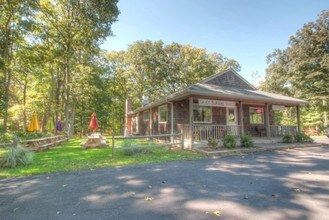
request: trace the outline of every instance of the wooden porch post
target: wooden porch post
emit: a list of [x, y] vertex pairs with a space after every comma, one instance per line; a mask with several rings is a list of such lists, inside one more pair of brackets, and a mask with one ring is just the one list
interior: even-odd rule
[[300, 105], [296, 106], [297, 114], [297, 133], [301, 133], [300, 118], [300, 106], [298, 106]]
[[150, 113], [149, 117], [150, 123], [149, 122], [149, 127], [150, 131], [149, 129], [149, 135], [151, 136], [153, 132], [152, 130], [153, 128], [152, 129], [153, 125], [153, 121], [152, 108], [150, 108], [149, 115]]
[[[175, 134], [174, 133], [174, 113], [173, 110], [174, 112], [174, 107], [172, 102], [170, 102], [171, 106], [171, 135]], [[175, 142], [174, 141], [174, 137], [172, 135], [171, 137], [171, 143]]]
[[194, 140], [192, 139], [194, 139], [193, 134], [193, 97], [190, 97], [189, 100], [189, 123], [190, 139], [189, 147], [190, 151], [192, 149]]
[[265, 105], [265, 118], [266, 132], [267, 138], [270, 138], [271, 137], [270, 130], [269, 115], [269, 105], [267, 102]]
[[240, 126], [240, 136], [244, 135], [244, 131], [243, 118], [243, 112], [242, 103], [243, 102], [239, 101], [239, 110], [240, 124], [239, 122]]

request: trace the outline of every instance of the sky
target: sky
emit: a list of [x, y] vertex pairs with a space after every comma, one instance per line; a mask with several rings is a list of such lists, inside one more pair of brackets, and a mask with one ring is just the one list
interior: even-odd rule
[[322, 10], [329, 10], [329, 0], [323, 0], [119, 0], [118, 7], [120, 11], [117, 22], [113, 24], [112, 29], [114, 36], [109, 37], [100, 47], [109, 51], [126, 50], [129, 45], [138, 40], [150, 40], [154, 41], [161, 40], [166, 44], [174, 42], [181, 44], [188, 44], [194, 47], [206, 48], [209, 53], [216, 52], [228, 58], [234, 59], [240, 63], [241, 67], [240, 74], [250, 82], [255, 83], [252, 73], [257, 71], [263, 77], [267, 66], [266, 58], [275, 48], [283, 49], [287, 48], [289, 37], [295, 34], [304, 24], [317, 19]]

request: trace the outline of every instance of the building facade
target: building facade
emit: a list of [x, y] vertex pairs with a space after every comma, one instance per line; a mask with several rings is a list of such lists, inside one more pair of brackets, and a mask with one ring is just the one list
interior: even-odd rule
[[[289, 133], [295, 133], [300, 131], [300, 116], [299, 112], [300, 106], [307, 103], [303, 100], [258, 90], [233, 70], [230, 69], [212, 76], [186, 88], [183, 90], [141, 107], [135, 110], [131, 110], [131, 101], [127, 100], [126, 105], [125, 135], [145, 135], [166, 134], [183, 132], [186, 139], [190, 140], [191, 144], [197, 140], [206, 140], [210, 138], [220, 139], [229, 133], [238, 136], [245, 134], [249, 134], [254, 137], [267, 137], [280, 136]], [[289, 107], [296, 108], [297, 126], [281, 126], [276, 124], [274, 119], [275, 113]]]

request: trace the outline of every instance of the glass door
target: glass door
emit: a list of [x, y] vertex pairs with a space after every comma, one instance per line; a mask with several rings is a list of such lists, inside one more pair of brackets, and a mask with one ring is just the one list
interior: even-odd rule
[[227, 110], [226, 114], [227, 120], [227, 125], [237, 125], [237, 112], [236, 107], [228, 107]]

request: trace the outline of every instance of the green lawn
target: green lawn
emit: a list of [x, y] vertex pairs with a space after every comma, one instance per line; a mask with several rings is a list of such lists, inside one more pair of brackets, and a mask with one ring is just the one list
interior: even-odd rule
[[[86, 150], [80, 147], [79, 145], [83, 139], [73, 139], [64, 144], [47, 151], [35, 153], [34, 159], [33, 163], [27, 166], [24, 166], [13, 169], [4, 168], [0, 168], [0, 178], [19, 176], [26, 176], [30, 175], [55, 172], [91, 169], [114, 166], [122, 166], [136, 164], [140, 164], [162, 162], [180, 160], [195, 159], [205, 157], [194, 152], [183, 150], [170, 150], [167, 148], [162, 148], [152, 149], [150, 153], [129, 156], [125, 156], [119, 147], [115, 152], [115, 157], [111, 158], [112, 152], [110, 148], [96, 149], [90, 149]], [[0, 148], [0, 157], [5, 150]], [[138, 145], [144, 145], [140, 141]]]

